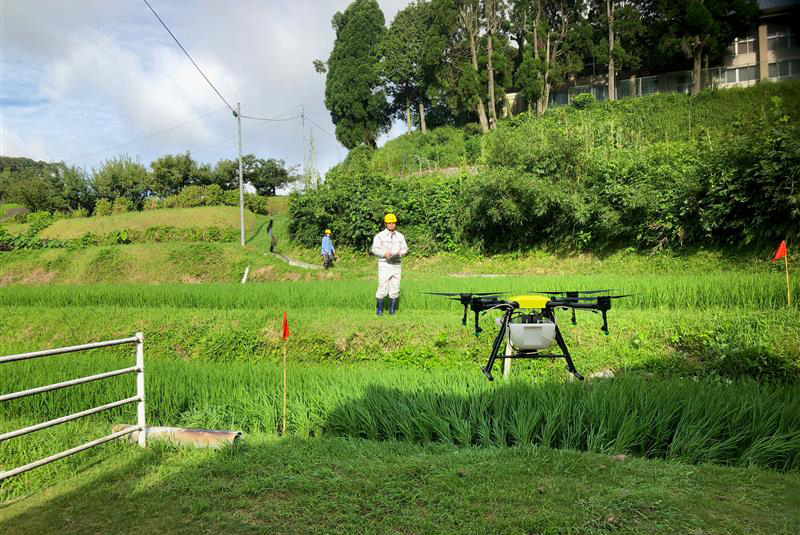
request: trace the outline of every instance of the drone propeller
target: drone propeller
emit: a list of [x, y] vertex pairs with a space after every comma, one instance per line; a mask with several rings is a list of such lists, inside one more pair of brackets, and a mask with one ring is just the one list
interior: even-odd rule
[[424, 294], [441, 296], [460, 297], [483, 296], [491, 296], [500, 295], [508, 292], [465, 292], [461, 293], [443, 292], [423, 292]]
[[579, 297], [567, 298], [580, 301], [595, 301], [599, 299], [614, 299], [628, 297], [634, 294], [624, 294], [622, 295], [602, 295], [591, 297]]
[[579, 291], [556, 291], [530, 292], [535, 294], [550, 295], [561, 295], [572, 296], [583, 295], [598, 294], [602, 294], [614, 291], [614, 289], [607, 289], [605, 290]]
[[[462, 293], [446, 292], [423, 292], [424, 294], [445, 297], [451, 300], [460, 302], [464, 307], [464, 311], [462, 319], [462, 325], [467, 326], [467, 317], [470, 306], [481, 302], [485, 299], [497, 299], [499, 296], [509, 292], [474, 292], [470, 293], [466, 292]], [[475, 334], [477, 337], [482, 330], [479, 325], [478, 310], [475, 310], [476, 319], [475, 320]]]

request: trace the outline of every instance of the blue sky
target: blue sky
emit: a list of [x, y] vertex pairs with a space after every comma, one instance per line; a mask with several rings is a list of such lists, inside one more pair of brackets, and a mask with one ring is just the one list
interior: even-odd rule
[[[92, 167], [110, 157], [126, 153], [146, 164], [163, 154], [190, 151], [198, 161], [212, 162], [236, 156], [236, 121], [141, 0], [0, 0], [0, 153]], [[331, 134], [335, 129], [324, 106], [324, 75], [315, 74], [311, 61], [328, 58], [334, 37], [330, 22], [334, 12], [345, 9], [349, 0], [232, 0], [226, 3], [212, 0], [149, 1], [230, 104], [241, 101], [243, 114], [269, 117], [298, 115], [304, 103], [307, 115]], [[347, 151], [334, 140], [308, 122], [304, 133], [300, 120], [275, 123], [243, 121], [243, 151], [285, 160], [290, 165], [303, 164], [303, 140], [313, 134], [318, 168], [324, 170], [342, 159]], [[206, 117], [145, 140], [98, 154], [94, 153], [211, 113]], [[409, 0], [379, 0], [388, 22]], [[390, 137], [404, 130], [397, 124]]]

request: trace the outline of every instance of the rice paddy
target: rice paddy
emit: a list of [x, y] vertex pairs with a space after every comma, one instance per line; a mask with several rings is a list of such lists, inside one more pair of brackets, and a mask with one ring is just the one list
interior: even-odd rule
[[[249, 284], [121, 284], [10, 286], [0, 288], [0, 353], [5, 354], [145, 333], [147, 412], [150, 425], [235, 429], [270, 440], [348, 440], [487, 451], [539, 447], [698, 465], [712, 464], [794, 474], [800, 470], [800, 387], [795, 379], [800, 368], [800, 320], [795, 309], [786, 309], [784, 279], [781, 273], [734, 271], [702, 274], [560, 275], [500, 277], [410, 277], [404, 281], [399, 316], [375, 318], [372, 279], [289, 281]], [[609, 316], [611, 336], [601, 334], [599, 317], [581, 313], [576, 328], [559, 312], [578, 369], [587, 374], [611, 369], [617, 377], [571, 384], [560, 362], [516, 362], [510, 381], [487, 382], [478, 369], [487, 356], [492, 336], [475, 337], [461, 325], [459, 304], [424, 293], [440, 291], [503, 291], [513, 293], [606, 288], [631, 296], [615, 302]], [[133, 377], [123, 377], [5, 403], [0, 406], [0, 433], [133, 395]], [[133, 348], [123, 347], [33, 362], [2, 365], [0, 392], [12, 391], [132, 365]], [[0, 469], [16, 466], [108, 433], [112, 424], [133, 422], [135, 409], [129, 406], [0, 444]], [[96, 462], [128, 455], [131, 447], [119, 441], [0, 483], [0, 501], [31, 494], [58, 479], [76, 477]], [[281, 435], [281, 354], [285, 345], [290, 359], [286, 438]], [[279, 341], [279, 320], [287, 310], [293, 332], [288, 342]], [[492, 316], [481, 318], [483, 328], [492, 331]]]

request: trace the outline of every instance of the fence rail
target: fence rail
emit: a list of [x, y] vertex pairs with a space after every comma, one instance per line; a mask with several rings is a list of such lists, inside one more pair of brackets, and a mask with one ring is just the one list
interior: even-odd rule
[[0, 403], [32, 395], [131, 373], [136, 373], [136, 395], [131, 397], [88, 409], [65, 416], [36, 424], [23, 428], [0, 434], [0, 442], [101, 412], [132, 403], [137, 403], [137, 426], [111, 434], [50, 456], [4, 472], [0, 472], [0, 481], [126, 435], [139, 431], [138, 442], [141, 447], [146, 447], [146, 426], [145, 407], [143, 334], [137, 332], [135, 336], [127, 338], [19, 354], [0, 357], [0, 364], [42, 357], [126, 344], [136, 344], [136, 361], [135, 366], [61, 382], [2, 395], [0, 397]]

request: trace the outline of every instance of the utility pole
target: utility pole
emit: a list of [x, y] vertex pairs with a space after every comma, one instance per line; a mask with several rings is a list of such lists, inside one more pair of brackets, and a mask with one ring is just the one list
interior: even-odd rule
[[237, 101], [237, 111], [233, 114], [237, 117], [238, 139], [239, 167], [239, 178], [240, 200], [240, 218], [241, 240], [241, 246], [245, 247], [244, 206], [243, 174], [242, 151], [241, 122], [240, 103]]

